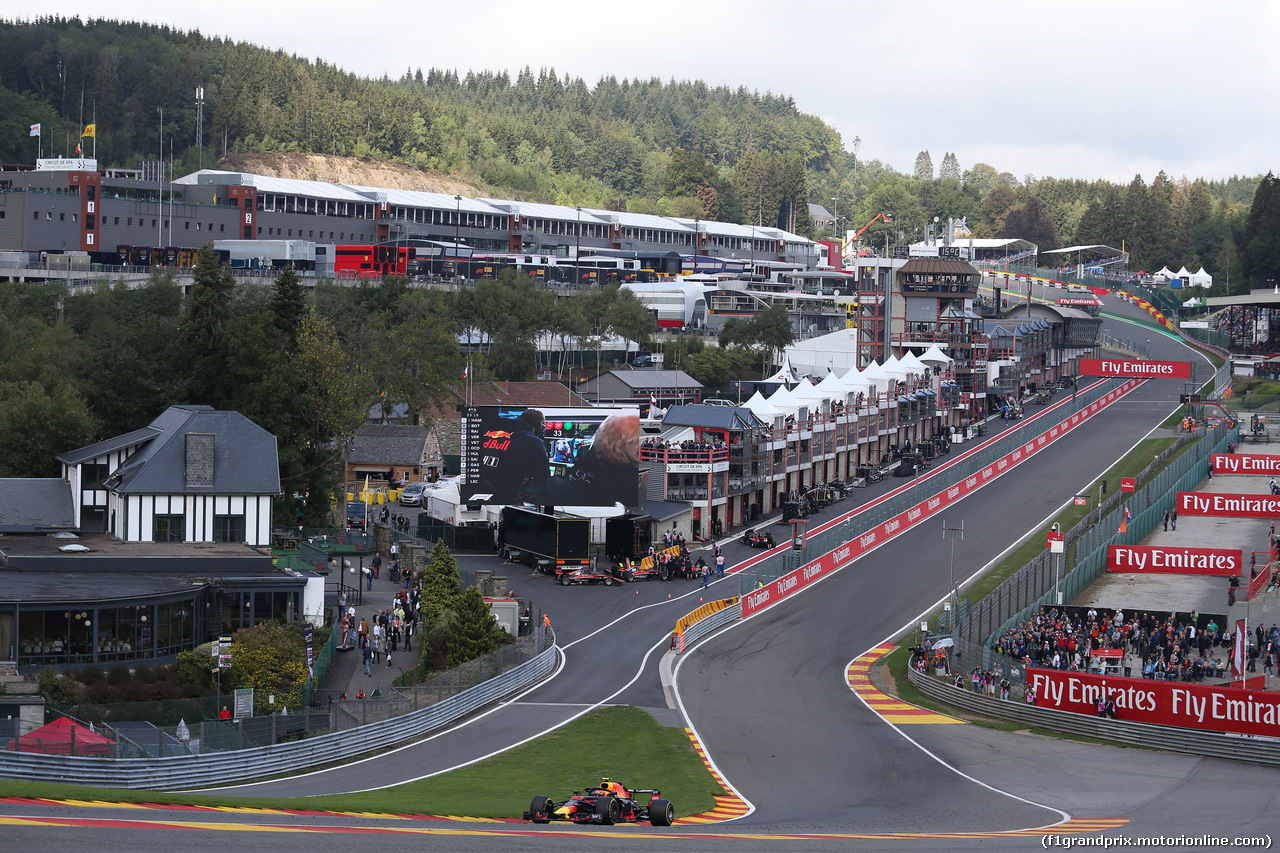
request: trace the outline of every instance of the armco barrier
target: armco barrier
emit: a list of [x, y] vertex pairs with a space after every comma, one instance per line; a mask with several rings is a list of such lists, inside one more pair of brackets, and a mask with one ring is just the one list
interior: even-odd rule
[[686, 646], [707, 635], [722, 626], [741, 619], [738, 596], [707, 603], [678, 620], [673, 636], [676, 642], [675, 651], [682, 652]]
[[1109, 719], [1032, 706], [1022, 701], [1005, 701], [988, 698], [954, 686], [908, 667], [908, 680], [931, 698], [983, 715], [1017, 722], [1021, 724], [1110, 741], [1186, 753], [1280, 765], [1280, 740], [1241, 737], [1222, 733]]
[[290, 773], [347, 759], [401, 743], [444, 726], [532, 684], [551, 673], [558, 653], [552, 637], [548, 637], [547, 648], [526, 662], [501, 675], [416, 712], [351, 729], [266, 747], [202, 755], [159, 758], [124, 759], [42, 755], [12, 752], [0, 753], [0, 778], [136, 789], [175, 789], [245, 781]]

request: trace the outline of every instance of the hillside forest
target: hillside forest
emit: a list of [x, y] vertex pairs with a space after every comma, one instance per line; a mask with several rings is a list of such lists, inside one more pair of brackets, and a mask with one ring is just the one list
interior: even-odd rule
[[[847, 140], [785, 95], [706, 85], [699, 81], [603, 78], [591, 84], [548, 68], [505, 71], [407, 68], [399, 78], [363, 79], [330, 64], [244, 43], [140, 23], [52, 17], [0, 22], [0, 163], [31, 163], [36, 152], [27, 126], [41, 122], [46, 153], [70, 156], [76, 144], [94, 145], [101, 165], [129, 168], [159, 157], [161, 111], [175, 175], [206, 167], [233, 167], [244, 154], [287, 151], [390, 160], [471, 183], [490, 196], [777, 226], [821, 240], [890, 212], [893, 224], [876, 223], [863, 236], [869, 246], [917, 240], [934, 218], [963, 218], [974, 237], [1022, 236], [1045, 249], [1099, 242], [1131, 252], [1131, 271], [1206, 267], [1223, 289], [1241, 290], [1276, 277], [1256, 234], [1245, 234], [1250, 206], [1262, 176], [1236, 176], [1221, 181], [1161, 172], [1118, 185], [1105, 181], [1011, 174], [985, 162], [963, 167], [955, 152], [943, 152], [935, 170], [932, 152], [921, 151], [909, 172], [858, 157], [861, 139]], [[836, 227], [817, 230], [807, 208], [810, 200], [836, 209]], [[203, 145], [197, 147], [195, 87], [205, 88]], [[77, 137], [89, 121], [97, 126], [96, 140]]]

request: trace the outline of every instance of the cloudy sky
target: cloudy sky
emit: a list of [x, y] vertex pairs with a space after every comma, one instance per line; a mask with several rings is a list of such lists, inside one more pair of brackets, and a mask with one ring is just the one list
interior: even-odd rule
[[1252, 0], [1224, 3], [1132, 0], [1066, 3], [821, 0], [800, 4], [754, 0], [648, 0], [638, 3], [573, 0], [492, 0], [405, 2], [329, 0], [279, 4], [234, 0], [194, 5], [155, 0], [42, 0], [35, 9], [25, 0], [0, 0], [0, 18], [15, 19], [36, 13], [137, 19], [223, 36], [326, 61], [361, 75], [398, 77], [408, 68], [491, 69], [549, 68], [593, 83], [602, 76], [691, 80], [790, 95], [801, 111], [817, 115], [837, 129], [849, 150], [860, 137], [859, 155], [910, 172], [918, 151], [929, 150], [935, 165], [951, 150], [965, 169], [981, 161], [1013, 174], [1130, 181], [1135, 174], [1216, 178], [1280, 171], [1280, 110], [1276, 109], [1280, 64], [1280, 3]]

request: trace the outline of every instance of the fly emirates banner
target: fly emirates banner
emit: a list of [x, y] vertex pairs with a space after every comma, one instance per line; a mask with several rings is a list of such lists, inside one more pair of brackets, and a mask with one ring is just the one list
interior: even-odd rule
[[1280, 515], [1280, 495], [1238, 494], [1195, 492], [1178, 492], [1177, 505], [1179, 514], [1187, 516], [1215, 516], [1257, 518], [1274, 518]]
[[1280, 737], [1280, 694], [1264, 691], [1108, 676], [1040, 668], [1029, 668], [1026, 673], [1029, 687], [1035, 691], [1035, 706], [1095, 716], [1099, 698], [1115, 700], [1116, 719], [1129, 721], [1239, 734]]
[[1107, 552], [1107, 572], [1192, 574], [1230, 577], [1242, 575], [1242, 550], [1140, 546], [1109, 545]]

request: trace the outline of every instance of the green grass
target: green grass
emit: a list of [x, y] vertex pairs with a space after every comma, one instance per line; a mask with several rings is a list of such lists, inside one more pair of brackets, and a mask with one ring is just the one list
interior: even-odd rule
[[[300, 798], [252, 798], [217, 795], [176, 794], [0, 780], [0, 796], [145, 803], [467, 816], [489, 818], [519, 818], [535, 794], [544, 794], [558, 800], [607, 776], [630, 786], [661, 789], [663, 797], [673, 802], [679, 816], [698, 814], [714, 807], [714, 797], [723, 792], [700, 759], [683, 729], [661, 726], [648, 713], [633, 707], [619, 706], [595, 710], [537, 741], [452, 773], [375, 792]], [[370, 765], [371, 783], [376, 781], [376, 764]]]

